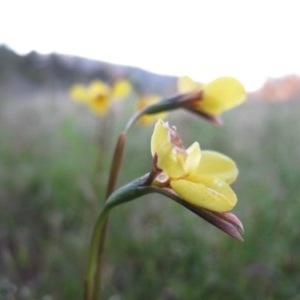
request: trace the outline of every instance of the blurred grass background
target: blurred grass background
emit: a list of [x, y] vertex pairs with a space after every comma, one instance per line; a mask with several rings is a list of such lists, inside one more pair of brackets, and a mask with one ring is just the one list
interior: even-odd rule
[[[233, 186], [240, 200], [234, 211], [244, 223], [245, 234], [243, 243], [234, 240], [175, 203], [159, 195], [152, 195], [116, 208], [112, 213], [105, 252], [104, 277], [104, 299], [264, 299], [300, 299], [300, 235], [299, 224], [300, 202], [300, 167], [299, 120], [300, 99], [283, 103], [253, 101], [225, 114], [223, 127], [215, 127], [192, 115], [182, 112], [173, 112], [168, 119], [176, 126], [186, 145], [196, 140], [200, 141], [202, 149], [211, 149], [225, 153], [237, 162], [240, 172], [239, 178]], [[125, 123], [133, 104], [130, 99], [116, 107], [104, 118], [97, 118], [84, 108], [70, 101], [66, 92], [57, 94], [49, 93], [37, 94], [28, 99], [0, 97], [0, 299], [81, 299], [91, 231], [102, 204], [112, 149], [118, 133]], [[119, 186], [149, 171], [151, 161], [149, 146], [153, 126], [143, 127], [135, 126], [128, 136], [124, 163], [119, 182]]]

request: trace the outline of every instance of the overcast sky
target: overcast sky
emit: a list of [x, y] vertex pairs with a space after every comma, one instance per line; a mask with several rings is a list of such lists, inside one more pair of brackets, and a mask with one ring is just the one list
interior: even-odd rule
[[56, 52], [84, 56], [114, 63], [137, 66], [159, 73], [177, 75], [188, 75], [203, 83], [223, 75], [230, 75], [239, 78], [249, 90], [253, 90], [263, 83], [266, 78], [281, 76], [292, 73], [300, 74], [300, 44], [299, 40], [300, 18], [299, 1], [239, 0], [232, 1], [196, 0], [130, 0], [82, 1], [0, 0], [0, 43], [4, 43], [22, 54], [35, 49], [42, 53]]

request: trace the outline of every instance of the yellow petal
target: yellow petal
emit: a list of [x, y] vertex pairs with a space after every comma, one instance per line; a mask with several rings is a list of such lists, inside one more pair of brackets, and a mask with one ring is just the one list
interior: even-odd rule
[[169, 134], [168, 123], [164, 123], [161, 119], [156, 124], [152, 135], [151, 142], [151, 150], [152, 156], [157, 155], [157, 164], [158, 168], [162, 169], [165, 174], [169, 177], [173, 177], [175, 178], [179, 177], [183, 175], [185, 171], [182, 157], [173, 150], [173, 146], [170, 140]]
[[187, 151], [187, 157], [185, 163], [185, 169], [186, 173], [195, 173], [200, 163], [201, 157], [201, 151], [200, 146], [198, 142], [194, 142], [186, 151]]
[[104, 96], [108, 97], [110, 94], [110, 88], [107, 84], [100, 80], [96, 80], [92, 81], [88, 89], [88, 91], [90, 95], [91, 98], [96, 98], [100, 96]]
[[237, 201], [236, 195], [229, 185], [226, 182], [210, 176], [201, 178], [201, 182], [192, 182], [188, 180], [183, 179], [177, 180], [172, 180], [170, 184], [173, 190], [184, 200], [196, 206], [204, 208], [213, 211], [219, 212], [223, 212], [230, 211], [235, 205]]
[[199, 164], [196, 172], [195, 173], [196, 176], [213, 176], [221, 179], [225, 181], [230, 184], [235, 181], [238, 175], [238, 170], [236, 165], [234, 161], [227, 156], [217, 152], [213, 151], [202, 151], [202, 155], [200, 164]]
[[202, 85], [202, 84], [196, 82], [191, 78], [188, 76], [182, 76], [184, 77], [179, 77], [177, 83], [177, 89], [179, 93], [185, 93], [194, 91], [198, 89], [201, 89]]
[[165, 129], [164, 123], [162, 120], [158, 120], [155, 125], [154, 128], [154, 130], [151, 139], [151, 153], [153, 157], [155, 154], [160, 152], [159, 150], [161, 146], [161, 144], [168, 140], [168, 131], [166, 127]]
[[220, 115], [224, 111], [234, 107], [240, 104], [245, 100], [246, 96], [246, 92], [242, 84], [237, 80], [231, 77], [221, 77], [209, 83], [204, 86], [204, 96], [200, 102], [199, 100], [198, 109], [203, 112], [212, 115]]
[[113, 85], [112, 92], [112, 96], [113, 98], [118, 100], [123, 98], [130, 94], [132, 87], [130, 81], [123, 79], [116, 81]]
[[157, 164], [159, 168], [163, 170], [163, 171], [168, 177], [173, 178], [178, 178], [182, 177], [185, 173], [184, 162], [185, 157], [183, 157], [183, 154], [175, 154], [171, 152], [164, 151], [163, 153], [163, 150], [159, 156], [158, 154], [158, 162]]
[[87, 101], [89, 97], [85, 87], [84, 86], [79, 84], [76, 84], [72, 86], [69, 92], [70, 95], [73, 100], [80, 102], [85, 102]]

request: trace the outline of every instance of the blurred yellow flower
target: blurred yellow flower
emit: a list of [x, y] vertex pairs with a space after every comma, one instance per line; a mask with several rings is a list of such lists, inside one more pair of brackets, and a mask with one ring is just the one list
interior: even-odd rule
[[[161, 98], [161, 96], [157, 95], [151, 95], [147, 96], [143, 96], [138, 99], [136, 105], [136, 109], [137, 111], [141, 111], [142, 110], [148, 106], [153, 104], [159, 102]], [[139, 118], [138, 123], [144, 125], [148, 125], [155, 121], [156, 121], [159, 119], [164, 119], [167, 115], [167, 113], [165, 112], [160, 112], [162, 113], [150, 114], [144, 114]]]
[[87, 91], [90, 97], [89, 101], [88, 103], [92, 111], [98, 114], [103, 114], [107, 111], [109, 107], [110, 95], [110, 86], [105, 83], [99, 80], [92, 81]]
[[194, 81], [188, 76], [185, 76], [178, 79], [177, 86], [178, 92], [181, 93], [195, 92], [196, 91], [203, 90], [203, 95], [199, 99], [188, 104], [187, 108], [198, 111], [207, 115], [216, 116], [220, 115], [222, 112], [232, 108], [240, 104], [244, 101], [246, 97], [246, 93], [245, 89], [241, 83], [237, 79], [230, 77], [222, 77], [218, 78], [207, 84], [201, 84]]
[[83, 85], [79, 84], [74, 84], [69, 91], [70, 96], [74, 101], [83, 102], [81, 103], [88, 102], [89, 96], [86, 89]]
[[131, 85], [127, 80], [123, 79], [117, 81], [111, 86], [100, 80], [95, 80], [91, 82], [89, 86], [85, 86], [80, 84], [76, 84], [71, 87], [69, 93], [72, 99], [79, 102], [87, 104], [93, 112], [101, 115], [105, 113], [108, 109], [110, 105], [110, 101], [114, 99], [121, 99], [126, 96], [131, 92]]
[[132, 90], [132, 87], [131, 82], [125, 79], [121, 79], [114, 82], [114, 83], [112, 87], [112, 98], [116, 100], [121, 100], [125, 97], [130, 94]]
[[156, 168], [159, 173], [153, 184], [162, 187], [170, 188], [186, 202], [195, 206], [217, 212], [228, 212], [236, 205], [237, 198], [230, 185], [237, 178], [238, 170], [235, 162], [228, 157], [220, 153], [212, 151], [201, 151], [198, 141], [194, 143], [187, 149], [185, 149], [181, 140], [174, 127], [170, 127], [168, 124], [159, 119], [155, 126], [151, 141], [151, 151]]

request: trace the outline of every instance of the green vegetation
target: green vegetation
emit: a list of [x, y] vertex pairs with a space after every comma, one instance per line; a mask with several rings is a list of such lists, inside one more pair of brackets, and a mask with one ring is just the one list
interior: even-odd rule
[[[185, 112], [175, 112], [170, 115], [170, 124], [175, 124], [186, 145], [198, 139], [203, 149], [214, 149], [230, 156], [239, 164], [240, 176], [234, 186], [240, 201], [234, 211], [245, 224], [245, 241], [241, 243], [234, 240], [174, 202], [159, 195], [144, 197], [115, 209], [111, 215], [109, 231], [105, 252], [104, 275], [104, 299], [210, 299], [296, 299], [300, 298], [299, 261], [300, 237], [298, 226], [300, 206], [300, 148], [299, 137], [300, 121], [299, 116], [300, 102], [296, 100], [285, 103], [250, 102], [224, 115], [224, 127], [215, 127]], [[91, 231], [102, 203], [113, 142], [129, 114], [121, 117], [122, 108], [113, 112], [105, 119], [98, 120], [86, 110], [69, 101], [66, 94], [53, 100], [51, 95], [44, 95], [42, 99], [34, 98], [29, 101], [21, 99], [0, 99], [0, 299], [77, 299], [81, 299]], [[151, 157], [149, 147], [152, 128], [135, 126], [128, 137], [124, 162], [119, 185], [143, 174], [149, 170]]]

